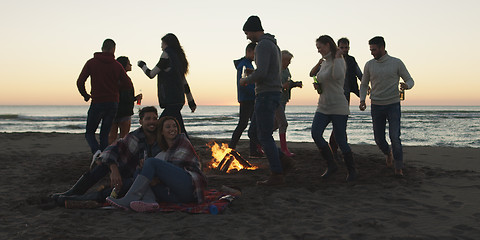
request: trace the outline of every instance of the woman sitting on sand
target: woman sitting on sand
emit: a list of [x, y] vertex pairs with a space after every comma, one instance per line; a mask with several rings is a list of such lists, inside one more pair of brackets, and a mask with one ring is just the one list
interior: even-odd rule
[[158, 144], [162, 150], [155, 158], [149, 158], [145, 160], [141, 172], [136, 178], [130, 189], [123, 198], [117, 199], [110, 197], [106, 199], [112, 206], [126, 210], [130, 208], [139, 212], [152, 211], [158, 208], [157, 200], [161, 202], [174, 202], [179, 203], [196, 202], [203, 203], [203, 192], [206, 186], [206, 178], [202, 171], [198, 156], [190, 142], [184, 134], [180, 132], [180, 127], [176, 119], [170, 116], [166, 116], [159, 119], [157, 130], [157, 140]]

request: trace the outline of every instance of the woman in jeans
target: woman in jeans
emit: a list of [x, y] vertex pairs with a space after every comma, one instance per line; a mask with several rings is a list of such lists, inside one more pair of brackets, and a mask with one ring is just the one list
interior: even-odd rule
[[206, 186], [206, 178], [201, 169], [201, 165], [198, 156], [190, 142], [184, 134], [180, 133], [180, 127], [176, 119], [170, 116], [166, 116], [159, 119], [157, 130], [157, 141], [162, 151], [154, 158], [149, 158], [145, 160], [142, 169], [129, 190], [123, 198], [118, 199], [107, 197], [107, 200], [112, 206], [126, 210], [130, 208], [138, 212], [153, 211], [158, 208], [157, 200], [161, 202], [173, 202], [177, 203], [198, 202], [203, 202], [203, 192]]
[[328, 144], [323, 137], [324, 130], [330, 122], [332, 122], [334, 134], [338, 144], [343, 154], [344, 160], [347, 167], [348, 173], [346, 181], [354, 181], [357, 175], [354, 164], [352, 152], [347, 142], [346, 133], [346, 126], [349, 113], [349, 108], [348, 103], [345, 97], [343, 88], [346, 69], [346, 65], [341, 52], [337, 47], [333, 39], [327, 35], [322, 35], [316, 41], [316, 45], [319, 52], [324, 60], [321, 64], [320, 69], [316, 75], [319, 84], [314, 84], [315, 89], [321, 88], [322, 92], [319, 97], [318, 105], [312, 125], [312, 136], [323, 157], [327, 162], [327, 170], [322, 174], [322, 178], [327, 178], [338, 170], [337, 164], [336, 164], [331, 150]]

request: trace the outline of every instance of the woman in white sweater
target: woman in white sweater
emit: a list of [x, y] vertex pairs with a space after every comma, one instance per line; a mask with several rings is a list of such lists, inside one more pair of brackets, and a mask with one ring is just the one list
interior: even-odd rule
[[338, 170], [337, 164], [336, 164], [331, 150], [327, 142], [323, 137], [323, 134], [327, 125], [332, 121], [335, 137], [343, 154], [344, 160], [348, 170], [347, 181], [351, 181], [355, 180], [357, 173], [354, 165], [353, 156], [351, 149], [347, 142], [346, 131], [347, 120], [350, 113], [348, 103], [344, 95], [344, 88], [343, 90], [346, 69], [346, 65], [341, 52], [337, 47], [333, 39], [327, 35], [323, 35], [316, 40], [316, 44], [318, 51], [324, 59], [316, 76], [319, 84], [314, 84], [315, 89], [321, 88], [321, 93], [318, 101], [318, 105], [312, 125], [312, 136], [323, 157], [327, 162], [327, 170], [322, 174], [322, 178], [327, 178]]

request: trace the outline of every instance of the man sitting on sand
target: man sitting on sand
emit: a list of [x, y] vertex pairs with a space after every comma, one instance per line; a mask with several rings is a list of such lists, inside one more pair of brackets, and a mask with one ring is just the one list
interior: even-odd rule
[[161, 150], [156, 141], [156, 133], [158, 114], [157, 109], [152, 106], [142, 108], [139, 112], [140, 123], [141, 127], [128, 134], [123, 138], [106, 148], [99, 157], [100, 162], [91, 170], [82, 175], [72, 188], [65, 192], [53, 194], [51, 197], [60, 205], [64, 205], [65, 200], [69, 199], [76, 200], [96, 200], [104, 203], [106, 195], [110, 194], [109, 190], [100, 192], [96, 192], [94, 196], [82, 196], [94, 185], [103, 178], [110, 172], [110, 183], [112, 188], [118, 189], [119, 197], [127, 192], [130, 186], [126, 182], [131, 181], [141, 159], [144, 159], [156, 156]]

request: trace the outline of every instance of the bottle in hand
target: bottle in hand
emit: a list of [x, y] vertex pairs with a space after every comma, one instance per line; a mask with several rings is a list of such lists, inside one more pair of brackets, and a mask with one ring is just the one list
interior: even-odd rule
[[322, 89], [320, 83], [318, 81], [316, 76], [313, 76], [314, 81], [314, 85], [318, 86], [317, 87], [316, 89], [318, 94], [321, 94], [322, 93]]

